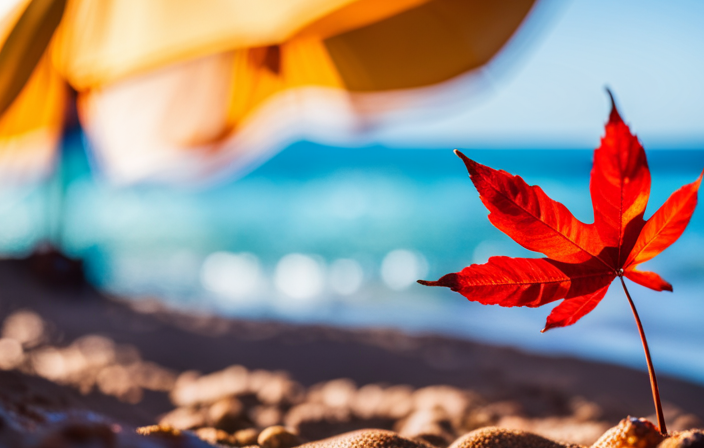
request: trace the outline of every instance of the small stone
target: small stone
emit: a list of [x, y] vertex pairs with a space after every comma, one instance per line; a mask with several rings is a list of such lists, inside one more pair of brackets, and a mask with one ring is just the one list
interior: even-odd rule
[[610, 427], [609, 423], [594, 421], [583, 421], [572, 416], [562, 417], [546, 417], [533, 419], [516, 416], [507, 416], [501, 418], [496, 425], [502, 428], [520, 430], [530, 432], [552, 440], [581, 445], [591, 445], [601, 437]]
[[180, 375], [176, 380], [174, 388], [170, 395], [172, 402], [177, 405], [184, 406], [191, 406], [203, 403], [213, 403], [224, 397], [241, 394], [247, 391], [248, 371], [243, 366], [235, 365], [222, 370], [208, 375], [200, 376], [195, 372], [186, 372]]
[[343, 434], [326, 439], [301, 445], [299, 448], [431, 448], [431, 446], [421, 440], [413, 440], [402, 437], [392, 431], [375, 429], [364, 429]]
[[357, 392], [350, 406], [356, 416], [362, 419], [370, 419], [378, 416], [384, 400], [384, 390], [382, 386], [377, 384], [369, 384], [360, 388]]
[[468, 430], [472, 430], [495, 425], [499, 419], [494, 413], [489, 410], [482, 408], [476, 409], [469, 412], [462, 424], [463, 429]]
[[288, 427], [296, 429], [301, 433], [300, 428], [305, 425], [318, 423], [333, 424], [351, 422], [352, 416], [347, 408], [330, 408], [321, 403], [313, 402], [305, 402], [290, 409], [286, 414], [284, 424]]
[[354, 381], [344, 378], [330, 381], [312, 386], [308, 394], [308, 401], [321, 403], [330, 408], [347, 408], [352, 404], [357, 390]]
[[403, 418], [411, 413], [413, 409], [413, 400], [412, 396], [413, 390], [410, 386], [402, 385], [396, 385], [388, 388], [384, 390], [384, 398], [378, 410], [379, 416], [384, 418], [397, 419]]
[[654, 424], [647, 420], [642, 418], [629, 417], [624, 419], [616, 426], [610, 429], [601, 436], [592, 446], [592, 448], [655, 448], [664, 438]]
[[468, 392], [449, 386], [429, 386], [417, 390], [413, 393], [414, 409], [426, 409], [439, 408], [444, 410], [448, 416], [459, 416], [465, 414], [473, 402], [479, 399]]
[[416, 411], [406, 418], [398, 423], [395, 428], [400, 435], [412, 439], [420, 439], [434, 446], [442, 447], [446, 447], [456, 438], [450, 422], [445, 412], [439, 408], [432, 408], [430, 409], [423, 409]]
[[[190, 448], [203, 447], [209, 442], [202, 440], [195, 434], [188, 431], [182, 431], [166, 425], [153, 425], [138, 428], [135, 432], [138, 435], [152, 438], [165, 439], [160, 441], [153, 441], [154, 443], [146, 444], [139, 440], [139, 436], [134, 436], [134, 433], [129, 435], [137, 438], [137, 440], [128, 439], [120, 441], [124, 443], [113, 444], [89, 445], [92, 446], [111, 447], [115, 446], [144, 447], [161, 446]], [[53, 444], [45, 446], [58, 447], [78, 446], [73, 444]], [[88, 446], [86, 443], [79, 446]]]
[[247, 391], [250, 393], [256, 394], [269, 383], [272, 377], [272, 372], [263, 369], [259, 369], [249, 372], [247, 379]]
[[151, 425], [137, 428], [135, 433], [145, 436], [159, 436], [172, 437], [177, 438], [182, 436], [182, 432], [178, 429], [172, 427], [168, 425], [158, 424], [160, 425]]
[[489, 426], [495, 426], [502, 417], [521, 415], [521, 407], [518, 403], [511, 401], [503, 401], [489, 404], [481, 407], [477, 407], [469, 410], [461, 425], [462, 429], [467, 430], [473, 430]]
[[299, 402], [304, 398], [303, 387], [298, 383], [291, 380], [286, 372], [275, 372], [268, 376], [266, 381], [261, 385], [256, 392], [257, 397], [262, 403], [270, 405], [278, 405], [295, 404]]
[[540, 436], [527, 432], [516, 430], [511, 430], [495, 427], [488, 427], [473, 431], [457, 439], [449, 448], [576, 448], [580, 447], [579, 445], [561, 444]]
[[659, 444], [658, 448], [704, 448], [704, 430], [697, 429], [678, 432], [676, 433]]
[[250, 415], [252, 420], [256, 425], [256, 426], [264, 428], [281, 424], [284, 418], [283, 413], [279, 408], [272, 406], [256, 406], [250, 410]]
[[258, 441], [258, 437], [261, 432], [254, 428], [246, 428], [238, 431], [233, 434], [232, 439], [235, 445], [238, 446], [244, 447], [246, 446], [257, 445]]
[[164, 415], [159, 421], [159, 425], [184, 430], [207, 426], [206, 418], [206, 414], [203, 409], [187, 407], [180, 407], [182, 408], [177, 408]]
[[292, 448], [301, 444], [299, 437], [286, 429], [284, 426], [270, 426], [262, 431], [259, 435], [257, 440], [258, 444], [261, 448]]
[[221, 429], [228, 432], [233, 432], [244, 427], [249, 426], [249, 420], [244, 413], [244, 407], [240, 400], [235, 397], [227, 397], [216, 402], [209, 407], [207, 413], [207, 423], [211, 426]]
[[213, 444], [223, 444], [232, 445], [233, 440], [231, 438], [230, 434], [222, 430], [216, 428], [210, 427], [206, 427], [204, 428], [200, 428], [194, 431], [197, 437], [206, 442]]

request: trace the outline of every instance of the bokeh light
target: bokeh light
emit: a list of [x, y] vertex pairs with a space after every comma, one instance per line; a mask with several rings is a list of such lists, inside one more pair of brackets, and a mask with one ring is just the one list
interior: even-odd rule
[[407, 288], [414, 284], [417, 280], [425, 277], [427, 273], [427, 263], [422, 255], [405, 249], [398, 249], [388, 253], [384, 258], [381, 267], [381, 276], [386, 285], [393, 290], [402, 290]]
[[296, 253], [285, 255], [278, 263], [277, 262], [274, 282], [278, 290], [290, 297], [305, 302], [313, 300], [322, 293], [324, 285], [324, 266], [312, 256]]
[[329, 279], [332, 290], [341, 295], [351, 295], [357, 292], [362, 286], [364, 279], [364, 275], [363, 270], [359, 263], [353, 259], [342, 258], [336, 260], [330, 265], [329, 272]]
[[215, 252], [206, 258], [201, 268], [201, 282], [206, 289], [234, 302], [241, 301], [256, 294], [261, 285], [261, 268], [258, 258], [252, 253], [240, 253], [236, 254], [225, 252]]

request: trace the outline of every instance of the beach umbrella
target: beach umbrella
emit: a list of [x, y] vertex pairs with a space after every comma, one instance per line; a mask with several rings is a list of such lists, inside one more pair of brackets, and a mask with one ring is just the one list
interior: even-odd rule
[[250, 167], [286, 141], [287, 131], [308, 122], [321, 135], [347, 129], [353, 134], [382, 114], [412, 106], [429, 94], [422, 89], [455, 78], [484, 66], [507, 42], [532, 8], [535, 0], [387, 0], [383, 2], [368, 0], [79, 0], [21, 0], [0, 22], [0, 168], [6, 178], [46, 173], [51, 167], [67, 111], [73, 101], [100, 170], [117, 183], [148, 179], [179, 182], [209, 178]]

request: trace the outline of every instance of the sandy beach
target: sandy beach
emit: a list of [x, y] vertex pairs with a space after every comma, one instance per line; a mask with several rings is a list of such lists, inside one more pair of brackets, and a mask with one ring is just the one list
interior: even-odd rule
[[[29, 405], [61, 413], [90, 412], [129, 428], [160, 423], [181, 429], [216, 428], [232, 434], [245, 429], [284, 425], [307, 442], [362, 428], [381, 428], [412, 436], [414, 431], [443, 447], [465, 432], [490, 425], [531, 431], [560, 441], [591, 444], [607, 429], [628, 416], [648, 417], [654, 414], [647, 373], [618, 366], [563, 357], [541, 356], [507, 348], [427, 334], [411, 335], [389, 329], [349, 329], [239, 320], [170, 310], [156, 300], [128, 300], [106, 297], [88, 286], [62, 288], [38, 282], [21, 261], [3, 261], [0, 266], [3, 294], [0, 311], [4, 341], [12, 337], [22, 339], [22, 355], [10, 362], [6, 351], [0, 350], [0, 362], [8, 371], [0, 373], [0, 396], [7, 410]], [[704, 409], [704, 387], [662, 375], [660, 386], [671, 431], [701, 426]]]

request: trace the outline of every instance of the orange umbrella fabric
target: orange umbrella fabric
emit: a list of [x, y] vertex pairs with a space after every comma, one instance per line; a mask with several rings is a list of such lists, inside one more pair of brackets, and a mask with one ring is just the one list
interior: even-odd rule
[[[67, 99], [64, 83], [78, 92], [79, 115], [101, 167], [115, 182], [131, 182], [147, 179], [171, 181], [193, 180], [251, 166], [285, 139], [285, 135], [271, 135], [270, 129], [284, 130], [283, 124], [325, 111], [330, 124], [338, 117], [369, 116], [409, 105], [402, 95], [383, 96], [384, 92], [407, 91], [446, 81], [483, 66], [506, 44], [533, 6], [534, 0], [387, 0], [383, 2], [367, 0], [212, 0], [34, 0], [21, 2], [0, 24], [0, 115], [0, 165], [11, 171], [35, 161], [46, 172], [59, 137]], [[384, 101], [369, 100], [379, 94]], [[37, 57], [20, 57], [30, 53]]]

